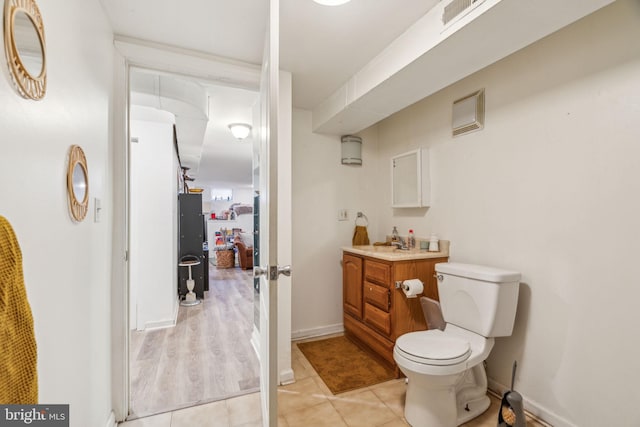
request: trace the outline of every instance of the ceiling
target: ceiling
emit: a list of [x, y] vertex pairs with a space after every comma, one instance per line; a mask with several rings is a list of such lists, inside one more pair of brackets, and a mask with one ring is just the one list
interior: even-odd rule
[[[294, 108], [312, 109], [324, 100], [398, 36], [436, 4], [438, 0], [353, 0], [345, 5], [334, 7], [322, 6], [311, 0], [280, 0], [280, 68], [292, 72]], [[256, 65], [261, 64], [266, 24], [267, 0], [185, 0], [178, 2], [171, 0], [101, 0], [116, 35], [194, 51]], [[197, 178], [193, 185], [208, 188], [225, 185], [248, 186], [252, 185], [251, 152], [251, 139], [240, 142], [231, 136], [227, 126], [231, 122], [245, 121], [251, 123], [251, 110], [257, 99], [257, 93], [242, 89], [219, 86], [199, 81], [209, 97], [208, 121], [199, 153], [193, 149], [193, 132], [181, 132], [177, 118], [178, 136], [183, 164], [191, 167], [190, 174]], [[184, 77], [175, 77], [179, 80], [190, 80]], [[182, 129], [191, 129], [186, 124]]]
[[[515, 0], [485, 0], [474, 2], [474, 13], [465, 14], [452, 25], [444, 26], [441, 18], [447, 4], [438, 0], [355, 0], [337, 7], [322, 6], [311, 0], [280, 0], [280, 68], [292, 72], [293, 106], [313, 111], [315, 130], [336, 135], [355, 132], [510, 54], [614, 0], [564, 0], [561, 6], [554, 0], [540, 0], [534, 3]], [[254, 77], [258, 74], [264, 41], [268, 0], [185, 0], [179, 3], [172, 0], [100, 0], [112, 24], [117, 39], [157, 47], [164, 61], [154, 68], [169, 70], [176, 61], [175, 52], [192, 53], [188, 58], [215, 57], [229, 69], [251, 69]], [[176, 87], [198, 87], [206, 94], [205, 125], [199, 124], [204, 137], [197, 137], [185, 114], [175, 113], [180, 148], [198, 186], [207, 187], [224, 182], [251, 185], [251, 141], [238, 143], [226, 128], [229, 123], [240, 121], [251, 122], [252, 110], [259, 96], [251, 90], [220, 86], [182, 76], [174, 76]], [[193, 72], [199, 75], [202, 67], [196, 65]], [[233, 71], [232, 81], [240, 71]]]
[[[280, 0], [280, 67], [293, 74], [293, 105], [298, 108], [313, 109], [436, 4], [439, 0], [355, 0], [340, 6], [322, 6], [311, 0]], [[178, 2], [170, 0], [101, 0], [116, 34], [255, 64], [261, 64], [268, 0], [185, 0]]]

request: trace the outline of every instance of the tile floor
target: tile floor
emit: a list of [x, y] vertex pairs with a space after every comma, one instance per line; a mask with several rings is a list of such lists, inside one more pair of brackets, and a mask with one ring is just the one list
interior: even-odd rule
[[[327, 387], [297, 347], [292, 345], [292, 363], [296, 378], [296, 383], [278, 388], [279, 427], [393, 427], [408, 426], [403, 417], [405, 390], [404, 378], [333, 396]], [[122, 423], [122, 427], [261, 427], [260, 398], [258, 392], [234, 398]], [[499, 399], [492, 398], [491, 408], [481, 416], [465, 424], [464, 427], [496, 427]], [[544, 424], [527, 419], [527, 427], [544, 427]]]

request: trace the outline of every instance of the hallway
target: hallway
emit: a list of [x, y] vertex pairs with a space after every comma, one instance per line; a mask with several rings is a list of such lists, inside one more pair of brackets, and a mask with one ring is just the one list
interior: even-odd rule
[[210, 266], [210, 289], [205, 295], [203, 303], [193, 307], [180, 306], [176, 327], [142, 331], [132, 331], [130, 345], [131, 405], [131, 415], [137, 417], [169, 411], [197, 404], [215, 401], [257, 391], [259, 387], [259, 363], [250, 342], [253, 325], [253, 299], [252, 272], [238, 268], [222, 269]]

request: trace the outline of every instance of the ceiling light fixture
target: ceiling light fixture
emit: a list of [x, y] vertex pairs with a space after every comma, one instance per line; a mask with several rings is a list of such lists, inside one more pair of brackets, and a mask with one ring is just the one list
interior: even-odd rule
[[242, 140], [249, 136], [252, 128], [249, 124], [241, 123], [233, 123], [228, 125], [229, 128], [234, 137], [238, 139], [238, 140]]
[[320, 4], [323, 5], [332, 6], [336, 6], [344, 4], [350, 1], [351, 0], [314, 0], [315, 2]]

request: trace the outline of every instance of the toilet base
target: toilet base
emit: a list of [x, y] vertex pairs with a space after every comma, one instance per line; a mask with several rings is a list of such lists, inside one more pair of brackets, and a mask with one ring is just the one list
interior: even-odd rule
[[[421, 376], [417, 376], [407, 375], [409, 380], [408, 382], [405, 403], [405, 417], [408, 423], [413, 427], [453, 427], [457, 426], [457, 415], [456, 392], [455, 385], [460, 377], [460, 375], [435, 376], [428, 379]], [[428, 385], [421, 383], [428, 380]]]
[[485, 412], [490, 407], [490, 399], [486, 394], [487, 390], [486, 376], [483, 364], [478, 364], [472, 368], [459, 374], [452, 375], [434, 376], [415, 375], [415, 373], [407, 372], [408, 382], [405, 404], [405, 418], [412, 427], [455, 427], [465, 423]]
[[486, 395], [472, 401], [467, 402], [467, 404], [458, 406], [457, 411], [458, 416], [456, 425], [458, 426], [467, 422], [472, 419], [477, 417], [483, 413], [489, 408], [490, 404], [490, 398]]

